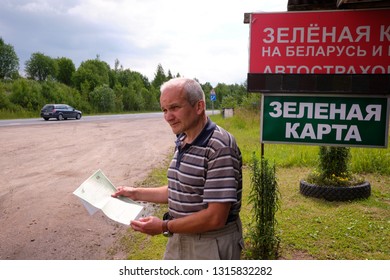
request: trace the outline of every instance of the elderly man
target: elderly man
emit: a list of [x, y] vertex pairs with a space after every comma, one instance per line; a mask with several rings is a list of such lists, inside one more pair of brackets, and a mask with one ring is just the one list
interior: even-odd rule
[[171, 127], [173, 133], [177, 135], [175, 152], [168, 170], [168, 185], [156, 188], [143, 188], [119, 187], [114, 197], [121, 195], [129, 197], [134, 200], [162, 203], [168, 203], [168, 211], [163, 219], [151, 216], [131, 222], [131, 227], [135, 230], [151, 235], [163, 234], [169, 238], [163, 259], [239, 259], [243, 248], [242, 229], [239, 215], [241, 206], [242, 186], [242, 160], [240, 151], [233, 136], [228, 132], [211, 121], [206, 114], [205, 95], [199, 83], [194, 80], [185, 78], [174, 78], [165, 83], [161, 87], [160, 103], [165, 119]]

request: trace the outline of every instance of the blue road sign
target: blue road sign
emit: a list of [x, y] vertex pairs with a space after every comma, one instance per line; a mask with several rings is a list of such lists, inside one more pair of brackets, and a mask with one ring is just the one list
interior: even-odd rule
[[210, 93], [210, 100], [212, 101], [216, 101], [216, 94], [213, 88]]

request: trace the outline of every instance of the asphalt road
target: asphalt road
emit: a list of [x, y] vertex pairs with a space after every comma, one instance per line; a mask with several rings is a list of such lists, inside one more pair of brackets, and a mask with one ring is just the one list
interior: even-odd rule
[[[154, 112], [152, 113], [147, 113], [127, 114], [105, 115], [84, 116], [79, 120], [71, 119], [60, 121], [65, 123], [76, 122], [99, 122], [119, 120], [141, 119], [158, 118], [163, 118], [163, 112]], [[36, 125], [40, 125], [45, 123], [50, 124], [56, 123], [57, 124], [60, 122], [55, 119], [51, 119], [48, 121], [46, 121], [42, 118], [30, 118], [28, 119], [20, 119], [4, 120], [0, 120], [0, 127], [9, 126], [17, 126]]]
[[[119, 120], [117, 121], [126, 120], [146, 119], [157, 118], [163, 118], [163, 112], [153, 112], [151, 113], [145, 113], [125, 114], [103, 115], [84, 116], [79, 120], [71, 119], [60, 121], [65, 123], [78, 122], [99, 122], [112, 121]], [[0, 120], [0, 127], [22, 126], [35, 125], [41, 125], [45, 123], [50, 124], [59, 123], [59, 121], [55, 119], [51, 119], [46, 121], [42, 118], [31, 118], [27, 119], [18, 119], [4, 120]], [[207, 111], [208, 115], [214, 114], [218, 114], [221, 112], [218, 110], [214, 110], [212, 111], [211, 110]]]

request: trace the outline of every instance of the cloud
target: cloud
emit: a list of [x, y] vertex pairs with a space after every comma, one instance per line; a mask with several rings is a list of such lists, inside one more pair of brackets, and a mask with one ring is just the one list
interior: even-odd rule
[[35, 52], [41, 52], [52, 57], [68, 57], [78, 66], [83, 61], [94, 58], [99, 55], [100, 59], [113, 66], [117, 58], [124, 68], [140, 72], [152, 80], [158, 64], [162, 65], [165, 71], [169, 70], [174, 74], [179, 73], [183, 76], [198, 78], [202, 82], [210, 82], [214, 85], [219, 82], [228, 83], [243, 83], [246, 78], [248, 60], [249, 26], [243, 23], [244, 13], [262, 10], [286, 10], [287, 0], [277, 0], [273, 1], [261, 0], [238, 1], [234, 0], [201, 0], [193, 1], [171, 0], [87, 0], [22, 0], [9, 0], [2, 4], [0, 11], [0, 35], [5, 42], [13, 45], [21, 61], [20, 69], [24, 70], [24, 62]]

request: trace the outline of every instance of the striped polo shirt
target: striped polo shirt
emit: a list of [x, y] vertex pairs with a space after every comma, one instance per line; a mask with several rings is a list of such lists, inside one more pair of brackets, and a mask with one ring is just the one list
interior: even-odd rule
[[234, 138], [231, 134], [208, 119], [207, 123], [202, 131], [196, 139], [190, 144], [186, 144], [183, 148], [181, 144], [186, 135], [178, 135], [176, 142], [176, 149], [168, 171], [168, 202], [169, 212], [172, 217], [177, 218], [186, 216], [207, 208], [208, 203], [215, 202], [232, 203], [227, 222], [236, 220], [239, 214], [241, 206], [242, 188], [242, 156]]

